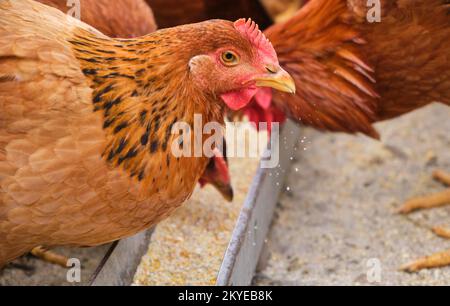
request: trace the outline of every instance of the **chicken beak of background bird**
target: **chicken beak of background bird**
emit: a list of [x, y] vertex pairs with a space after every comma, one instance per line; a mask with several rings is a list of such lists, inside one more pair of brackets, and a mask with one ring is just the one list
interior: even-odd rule
[[266, 67], [268, 73], [264, 75], [255, 77], [253, 80], [258, 87], [269, 87], [282, 92], [286, 92], [292, 94], [296, 94], [296, 87], [294, 79], [292, 78], [290, 74], [280, 67]]
[[214, 186], [228, 202], [232, 202], [234, 198], [234, 192], [232, 187], [229, 183], [228, 185], [224, 184], [214, 184]]

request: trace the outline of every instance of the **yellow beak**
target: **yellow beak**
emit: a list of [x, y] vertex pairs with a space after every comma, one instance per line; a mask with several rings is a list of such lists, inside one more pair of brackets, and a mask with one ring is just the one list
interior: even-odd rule
[[268, 73], [264, 75], [256, 77], [254, 80], [256, 82], [256, 86], [261, 87], [269, 87], [279, 91], [286, 92], [292, 94], [296, 94], [296, 87], [294, 79], [292, 78], [290, 74], [280, 67], [275, 68], [267, 67]]

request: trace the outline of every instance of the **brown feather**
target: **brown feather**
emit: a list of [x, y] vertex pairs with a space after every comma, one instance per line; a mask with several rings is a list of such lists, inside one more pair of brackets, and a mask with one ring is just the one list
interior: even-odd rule
[[272, 41], [281, 61], [295, 78], [297, 85], [297, 96], [291, 96], [274, 93], [274, 104], [294, 119], [323, 130], [342, 131], [352, 133], [361, 132], [373, 137], [379, 137], [371, 125], [375, 122], [398, 116], [436, 101], [450, 104], [450, 19], [443, 0], [392, 0], [382, 0], [382, 23], [366, 23], [367, 2], [363, 0], [312, 0], [286, 23], [276, 25], [266, 31], [266, 35]]
[[297, 88], [297, 94], [292, 96], [274, 93], [274, 104], [292, 118], [306, 124], [314, 126], [320, 129], [353, 132], [363, 132], [373, 137], [378, 137], [377, 133], [370, 124], [376, 119], [377, 106], [377, 96], [372, 74], [373, 68], [369, 61], [362, 56], [360, 34], [357, 30], [345, 23], [349, 13], [345, 2], [340, 0], [324, 1], [319, 0], [311, 2], [298, 12], [296, 16], [285, 23], [275, 25], [266, 31], [266, 35], [272, 42], [279, 56], [280, 62], [295, 77]]

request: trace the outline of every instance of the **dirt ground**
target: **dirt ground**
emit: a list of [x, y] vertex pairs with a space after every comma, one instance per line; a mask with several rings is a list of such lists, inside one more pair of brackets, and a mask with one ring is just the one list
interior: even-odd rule
[[[450, 225], [450, 207], [418, 212], [408, 216], [401, 216], [393, 213], [404, 201], [413, 196], [419, 196], [443, 190], [444, 186], [432, 180], [431, 173], [436, 169], [450, 171], [450, 108], [440, 105], [434, 105], [396, 120], [376, 125], [382, 135], [382, 142], [377, 142], [362, 136], [354, 136], [339, 134], [322, 134], [306, 128], [302, 145], [303, 149], [296, 157], [296, 163], [286, 186], [286, 192], [280, 200], [267, 245], [260, 263], [260, 269], [254, 281], [258, 285], [366, 285], [370, 284], [391, 285], [450, 285], [450, 268], [431, 270], [413, 274], [400, 273], [398, 267], [419, 257], [450, 248], [450, 242], [436, 237], [431, 233], [430, 228], [437, 225]], [[370, 282], [367, 275], [375, 263], [382, 283]]]
[[68, 270], [58, 266], [47, 263], [30, 255], [18, 259], [0, 271], [0, 286], [68, 286], [85, 285], [89, 284], [90, 278], [101, 261], [110, 245], [93, 248], [61, 248], [55, 249], [56, 253], [67, 256], [69, 258], [75, 258], [80, 260], [81, 266], [81, 283], [68, 283], [67, 278]]

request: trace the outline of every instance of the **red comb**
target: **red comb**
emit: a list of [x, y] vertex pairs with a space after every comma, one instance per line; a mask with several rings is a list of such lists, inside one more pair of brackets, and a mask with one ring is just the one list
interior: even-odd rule
[[234, 27], [243, 35], [249, 39], [257, 48], [263, 51], [268, 55], [273, 57], [277, 56], [275, 51], [271, 43], [261, 31], [256, 23], [250, 19], [247, 20], [243, 19], [239, 19], [234, 23]]

